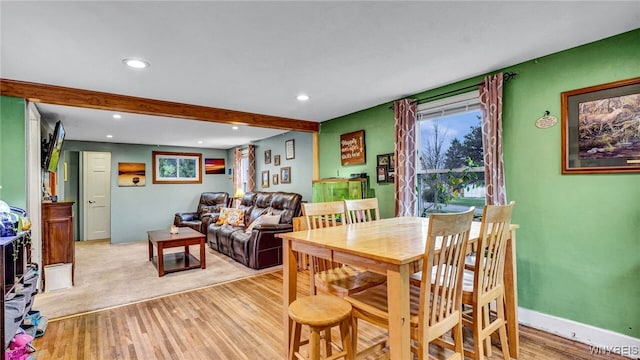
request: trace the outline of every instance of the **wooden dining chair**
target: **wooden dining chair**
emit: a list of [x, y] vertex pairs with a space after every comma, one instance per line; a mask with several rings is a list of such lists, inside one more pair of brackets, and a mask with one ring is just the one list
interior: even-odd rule
[[[463, 279], [462, 304], [471, 308], [463, 312], [463, 325], [471, 327], [473, 335], [473, 351], [465, 351], [466, 356], [479, 360], [491, 355], [491, 335], [498, 331], [501, 346], [504, 360], [510, 359], [506, 330], [504, 276], [504, 270], [506, 251], [506, 245], [510, 228], [512, 212], [515, 204], [514, 200], [509, 205], [484, 205], [480, 235], [476, 244], [475, 262], [472, 270], [465, 269]], [[490, 303], [495, 303], [495, 311], [490, 310]]]
[[[432, 214], [429, 218], [425, 251], [423, 256], [420, 287], [410, 284], [410, 331], [412, 340], [412, 351], [421, 359], [429, 359], [429, 344], [435, 340], [452, 331], [454, 353], [446, 359], [462, 359], [463, 349], [462, 322], [461, 311], [463, 262], [470, 231], [474, 207], [465, 212], [450, 214]], [[387, 298], [387, 283], [344, 297], [352, 306], [352, 338], [354, 342], [353, 348], [357, 350], [358, 320], [360, 319], [388, 329], [389, 316], [388, 312], [389, 302], [398, 300]], [[438, 279], [433, 285], [431, 279]]]
[[[310, 281], [310, 294], [317, 294], [317, 289], [343, 297], [351, 293], [363, 290], [369, 287], [384, 283], [387, 277], [384, 275], [362, 270], [351, 266], [338, 263], [329, 259], [314, 256], [309, 259]], [[308, 229], [316, 229], [328, 227], [345, 225], [346, 215], [344, 204], [341, 200], [332, 202], [312, 203], [303, 203], [302, 206], [303, 215], [306, 221], [306, 225]]]
[[380, 219], [379, 209], [378, 202], [377, 198], [365, 198], [367, 199], [362, 199], [344, 200], [344, 204], [346, 213], [347, 222], [351, 224], [355, 223], [366, 222]]

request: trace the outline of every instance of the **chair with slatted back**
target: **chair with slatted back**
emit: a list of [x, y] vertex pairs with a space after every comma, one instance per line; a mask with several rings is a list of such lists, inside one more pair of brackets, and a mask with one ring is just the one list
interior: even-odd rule
[[[358, 269], [351, 266], [342, 264], [326, 259], [316, 257], [312, 257], [309, 262], [311, 294], [317, 294], [317, 289], [343, 297], [351, 293], [359, 291], [386, 282], [386, 276], [384, 275]], [[308, 229], [315, 229], [336, 226], [342, 226], [347, 218], [343, 201], [335, 201], [333, 202], [311, 203], [303, 203], [302, 206], [303, 215]]]
[[[513, 200], [509, 205], [484, 205], [480, 235], [476, 244], [476, 254], [473, 270], [464, 269], [462, 303], [471, 309], [463, 313], [463, 324], [472, 328], [474, 351], [465, 351], [465, 355], [477, 360], [484, 360], [485, 354], [490, 357], [491, 349], [491, 335], [498, 331], [504, 360], [510, 359], [506, 330], [505, 308], [504, 297], [504, 267], [506, 252], [506, 245], [510, 228], [512, 211], [515, 204]], [[488, 306], [495, 302], [496, 310], [491, 312]]]
[[380, 219], [380, 217], [377, 198], [368, 198], [366, 199], [344, 200], [344, 204], [347, 217], [347, 222], [351, 224], [355, 223], [366, 222]]
[[[421, 359], [429, 359], [429, 344], [451, 331], [454, 343], [450, 344], [454, 351], [447, 359], [462, 359], [463, 349], [462, 321], [461, 312], [463, 263], [472, 220], [474, 207], [465, 212], [450, 214], [432, 214], [429, 219], [425, 251], [422, 261], [421, 281], [419, 286], [410, 283], [410, 331], [412, 340], [412, 351]], [[388, 329], [389, 322], [387, 288], [387, 283], [344, 297], [352, 306], [352, 338], [354, 342], [353, 348], [357, 350], [358, 320], [360, 319]]]

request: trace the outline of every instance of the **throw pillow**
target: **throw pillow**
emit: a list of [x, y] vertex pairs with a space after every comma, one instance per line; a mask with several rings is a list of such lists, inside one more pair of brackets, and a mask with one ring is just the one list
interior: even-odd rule
[[245, 213], [244, 209], [237, 209], [233, 208], [235, 209], [227, 209], [227, 215], [224, 223], [234, 226], [244, 226], [244, 213]]
[[266, 214], [260, 216], [253, 221], [246, 229], [246, 233], [251, 233], [252, 230], [255, 226], [263, 224], [278, 224], [280, 220], [280, 215], [272, 215]]
[[220, 210], [220, 214], [217, 221], [216, 220], [216, 225], [223, 225], [225, 222], [227, 216], [226, 213], [227, 208], [221, 208]]

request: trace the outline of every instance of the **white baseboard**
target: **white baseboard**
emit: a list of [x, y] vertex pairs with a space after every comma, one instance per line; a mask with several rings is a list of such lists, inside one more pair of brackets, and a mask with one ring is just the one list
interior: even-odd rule
[[640, 359], [640, 339], [635, 338], [622, 334], [565, 319], [523, 308], [518, 308], [519, 323], [531, 327], [592, 346], [594, 352], [602, 355], [614, 353], [622, 355], [631, 359]]

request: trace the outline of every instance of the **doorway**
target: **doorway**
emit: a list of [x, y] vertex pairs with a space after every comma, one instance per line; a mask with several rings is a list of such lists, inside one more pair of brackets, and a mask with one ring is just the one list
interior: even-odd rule
[[111, 199], [110, 195], [111, 163], [111, 152], [100, 152], [82, 151], [82, 173], [83, 225], [83, 240], [97, 240], [108, 239], [111, 237], [110, 230], [111, 216], [110, 218]]

